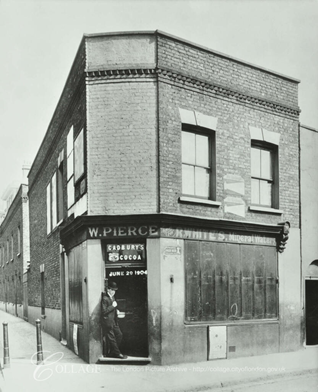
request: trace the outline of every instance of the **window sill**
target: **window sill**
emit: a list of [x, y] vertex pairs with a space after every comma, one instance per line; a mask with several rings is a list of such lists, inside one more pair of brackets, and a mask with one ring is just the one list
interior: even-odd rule
[[257, 319], [231, 320], [217, 321], [213, 320], [209, 321], [185, 321], [184, 324], [187, 327], [205, 327], [210, 326], [208, 327], [217, 326], [231, 326], [235, 325], [237, 326], [261, 324], [278, 324], [279, 322], [278, 318], [270, 319], [265, 319]]
[[268, 207], [256, 206], [249, 206], [249, 210], [252, 211], [268, 213], [277, 214], [283, 214], [283, 210], [276, 209]]
[[179, 197], [179, 202], [184, 202], [198, 204], [211, 205], [209, 206], [219, 207], [221, 204], [221, 202], [214, 201], [206, 199], [195, 198], [195, 197], [194, 197], [183, 196]]
[[59, 226], [64, 222], [64, 219], [61, 219], [60, 221], [56, 223], [56, 224], [48, 234], [47, 232], [47, 237], [49, 237], [58, 230]]

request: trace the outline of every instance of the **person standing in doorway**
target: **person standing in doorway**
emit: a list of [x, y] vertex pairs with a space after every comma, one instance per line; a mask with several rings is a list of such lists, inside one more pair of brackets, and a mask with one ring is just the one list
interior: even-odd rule
[[118, 324], [117, 305], [115, 298], [115, 294], [118, 289], [117, 285], [114, 281], [110, 281], [106, 289], [106, 293], [102, 297], [102, 307], [101, 311], [102, 319], [102, 325], [104, 333], [106, 340], [108, 356], [116, 358], [125, 359], [128, 357], [121, 353], [119, 347], [121, 343], [123, 336]]

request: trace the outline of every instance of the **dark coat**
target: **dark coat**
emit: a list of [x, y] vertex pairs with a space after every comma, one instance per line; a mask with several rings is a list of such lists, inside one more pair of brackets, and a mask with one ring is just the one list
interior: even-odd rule
[[112, 329], [114, 325], [117, 325], [117, 308], [112, 305], [113, 301], [107, 293], [102, 293], [101, 310], [102, 327], [108, 330]]

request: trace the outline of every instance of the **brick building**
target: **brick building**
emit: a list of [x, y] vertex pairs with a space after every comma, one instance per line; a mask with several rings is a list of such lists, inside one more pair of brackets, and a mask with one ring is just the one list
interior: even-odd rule
[[301, 170], [300, 174], [301, 194], [301, 222], [302, 234], [301, 238], [302, 260], [303, 291], [304, 295], [303, 302], [304, 315], [303, 324], [305, 326], [303, 340], [307, 346], [318, 345], [318, 249], [317, 239], [318, 227], [317, 221], [318, 211], [317, 195], [318, 191], [318, 173], [316, 164], [318, 157], [318, 130], [301, 124], [300, 129], [300, 164]]
[[[299, 135], [298, 80], [276, 73], [160, 32], [148, 32], [84, 35], [56, 110], [29, 174], [31, 266], [28, 276], [28, 313], [32, 321], [41, 316], [44, 330], [63, 341], [89, 363], [96, 362], [103, 353], [100, 323], [100, 301], [105, 278], [114, 280], [119, 287], [117, 296], [121, 327], [124, 334], [123, 352], [131, 356], [149, 357], [154, 365], [263, 354], [298, 349], [301, 343], [301, 302], [299, 184]], [[290, 226], [289, 241], [283, 253], [278, 252], [282, 231]]]
[[18, 188], [9, 186], [3, 195], [3, 199], [7, 202], [7, 206], [3, 220], [0, 226], [0, 309], [20, 317], [27, 319], [27, 295], [25, 281], [30, 260], [29, 237], [28, 197], [27, 194], [28, 189], [27, 185], [23, 184]]

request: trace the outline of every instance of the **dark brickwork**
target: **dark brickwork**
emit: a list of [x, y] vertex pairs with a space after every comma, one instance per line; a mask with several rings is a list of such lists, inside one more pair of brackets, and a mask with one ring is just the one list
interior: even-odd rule
[[[5, 218], [0, 227], [0, 251], [1, 255], [0, 272], [0, 300], [6, 303], [16, 304], [21, 306], [23, 301], [23, 282], [24, 250], [23, 241], [28, 241], [28, 233], [24, 233], [23, 221], [24, 209], [27, 208], [27, 185], [21, 185], [13, 201], [8, 210]], [[18, 243], [18, 227], [20, 231], [20, 246]], [[9, 241], [9, 251], [8, 253], [7, 241]], [[13, 238], [13, 248], [11, 244], [12, 236]]]
[[75, 136], [85, 125], [85, 88], [83, 75], [85, 50], [81, 45], [61, 98], [44, 139], [33, 164], [29, 176], [30, 234], [30, 248], [31, 266], [28, 276], [28, 301], [30, 306], [41, 306], [41, 281], [40, 266], [44, 264], [44, 276], [45, 308], [59, 309], [61, 305], [60, 280], [60, 248], [59, 225], [48, 236], [47, 232], [47, 223], [46, 188], [58, 166], [59, 155], [64, 148], [63, 172], [65, 173], [63, 181], [64, 205], [64, 218], [67, 219], [67, 189], [66, 174], [67, 170], [66, 155], [67, 135], [72, 125]]

